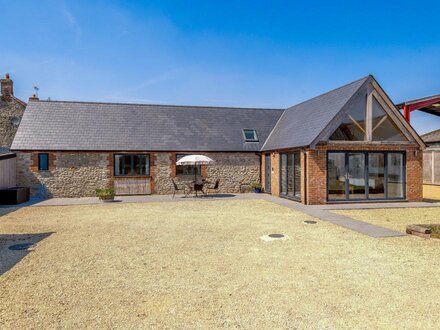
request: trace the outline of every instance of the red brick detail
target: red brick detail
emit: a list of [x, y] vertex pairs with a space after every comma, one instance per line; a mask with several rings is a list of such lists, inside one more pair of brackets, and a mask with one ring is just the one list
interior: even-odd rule
[[171, 176], [172, 178], [176, 177], [176, 168], [177, 154], [175, 153], [171, 153], [169, 158], [170, 160], [170, 164]]
[[271, 194], [275, 196], [279, 196], [280, 188], [280, 154], [278, 153], [272, 153], [270, 154], [271, 158]]
[[307, 150], [307, 204], [325, 204], [327, 196], [327, 151], [402, 151], [406, 153], [406, 200], [413, 202], [423, 200], [422, 161], [423, 154], [419, 146], [414, 144], [396, 145], [391, 144], [387, 145], [371, 144], [326, 144], [324, 145], [318, 145], [315, 150]]
[[157, 170], [157, 165], [156, 167], [157, 161], [157, 153], [150, 153], [150, 185], [151, 193], [153, 194], [156, 192], [155, 181]]
[[110, 188], [114, 188], [114, 153], [108, 153], [108, 164], [107, 169], [108, 187]]
[[39, 172], [38, 155], [41, 153], [47, 153], [48, 155], [48, 171], [52, 171], [56, 169], [56, 163], [55, 165], [56, 157], [56, 153], [54, 152], [48, 152], [43, 151], [39, 152], [30, 152], [31, 154], [31, 160], [32, 162], [30, 166], [30, 170], [33, 172]]

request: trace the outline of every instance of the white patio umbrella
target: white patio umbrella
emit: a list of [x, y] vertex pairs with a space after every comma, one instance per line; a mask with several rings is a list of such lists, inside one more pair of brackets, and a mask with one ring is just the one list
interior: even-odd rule
[[[215, 161], [214, 160], [204, 155], [200, 155], [194, 154], [196, 155], [188, 155], [183, 157], [176, 162], [176, 165], [196, 165], [194, 166], [203, 165], [207, 165], [211, 164]], [[195, 182], [196, 180], [196, 173], [195, 175]]]

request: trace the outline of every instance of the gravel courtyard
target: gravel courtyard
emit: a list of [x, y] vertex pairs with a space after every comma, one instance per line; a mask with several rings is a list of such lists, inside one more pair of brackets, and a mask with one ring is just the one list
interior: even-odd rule
[[[312, 328], [316, 329], [373, 328], [393, 329], [438, 328], [440, 304], [440, 241], [408, 237], [374, 239], [320, 220], [315, 226], [302, 224], [310, 216], [261, 200], [237, 200], [233, 201], [195, 201], [137, 204], [109, 204], [84, 206], [28, 207], [0, 216], [0, 235], [53, 233], [41, 239], [35, 249], [0, 277], [0, 323], [3, 329], [34, 328], [117, 328], [124, 329], [155, 328]], [[283, 233], [290, 238], [282, 241], [262, 241], [260, 237], [271, 233]], [[0, 252], [6, 250], [5, 241], [0, 240]]]

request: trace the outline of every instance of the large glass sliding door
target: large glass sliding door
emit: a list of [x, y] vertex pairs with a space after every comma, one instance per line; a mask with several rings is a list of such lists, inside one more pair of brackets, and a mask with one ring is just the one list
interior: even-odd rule
[[368, 192], [369, 198], [374, 199], [385, 199], [385, 155], [382, 153], [368, 153]]
[[404, 178], [404, 159], [403, 154], [399, 153], [389, 153], [387, 159], [388, 166], [387, 178], [388, 194], [389, 198], [404, 198], [404, 190], [403, 186]]
[[348, 177], [349, 189], [348, 191], [349, 195], [349, 199], [366, 199], [365, 169], [365, 153], [348, 153]]
[[338, 200], [397, 199], [405, 197], [405, 158], [403, 153], [397, 152], [329, 152], [327, 160], [327, 180], [328, 200]]
[[342, 200], [346, 199], [346, 191], [345, 187], [346, 179], [346, 174], [345, 153], [338, 153], [334, 152], [328, 154], [327, 170], [328, 176], [328, 198], [332, 200]]
[[280, 160], [280, 195], [286, 197], [296, 199], [300, 199], [301, 195], [301, 176], [300, 155], [299, 151], [294, 153], [282, 153]]

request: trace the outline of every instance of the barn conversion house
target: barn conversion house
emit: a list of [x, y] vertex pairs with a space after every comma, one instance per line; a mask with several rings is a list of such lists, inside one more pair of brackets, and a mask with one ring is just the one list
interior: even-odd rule
[[[422, 153], [424, 143], [413, 129], [403, 118], [393, 103], [371, 75], [287, 109], [268, 109], [128, 104], [30, 100], [12, 146], [17, 155], [17, 177], [20, 185], [31, 186], [35, 192], [43, 184], [51, 196], [77, 197], [94, 195], [95, 188], [114, 187], [117, 194], [166, 194], [172, 192], [172, 179], [178, 182], [192, 179], [195, 173], [220, 180], [220, 192], [239, 192], [242, 185], [260, 181], [265, 192], [309, 204], [318, 204], [353, 201], [399, 200], [418, 201], [422, 199]], [[205, 154], [216, 161], [211, 166], [176, 166], [176, 162], [183, 154]]]

